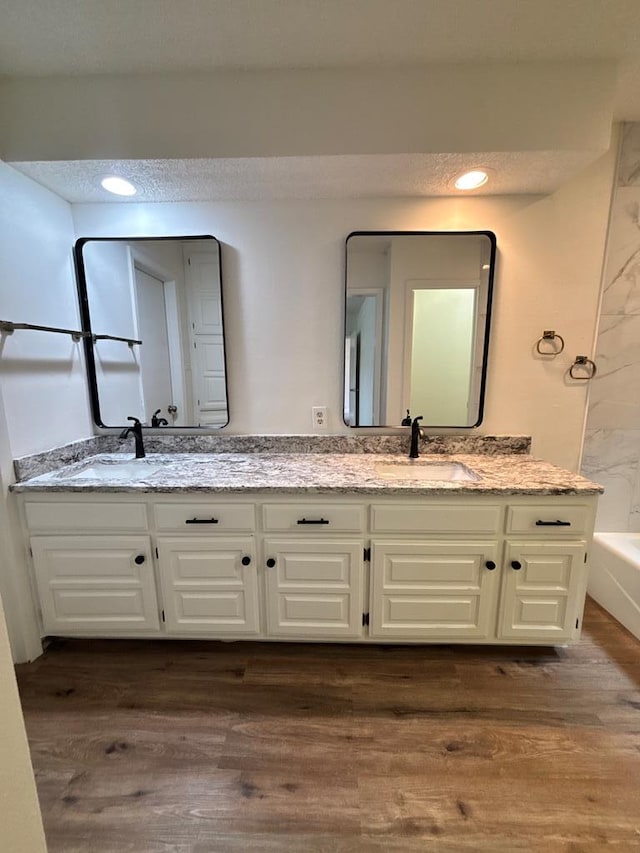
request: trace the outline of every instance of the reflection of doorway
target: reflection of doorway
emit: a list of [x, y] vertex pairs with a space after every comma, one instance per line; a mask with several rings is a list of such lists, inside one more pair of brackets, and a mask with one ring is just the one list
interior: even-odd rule
[[359, 386], [358, 382], [359, 368], [359, 335], [348, 335], [345, 342], [345, 381], [344, 420], [347, 425], [351, 426], [355, 426], [359, 425]]
[[382, 362], [383, 320], [383, 290], [374, 288], [350, 289], [347, 299], [346, 334], [348, 339], [357, 340], [357, 359], [347, 351], [345, 362], [349, 367], [349, 371], [345, 371], [345, 387], [349, 388], [358, 403], [345, 404], [345, 422], [360, 426], [371, 426], [380, 424], [380, 414], [384, 401], [386, 391], [383, 381], [384, 372]]
[[164, 281], [141, 269], [134, 265], [137, 321], [138, 333], [143, 342], [139, 353], [144, 417], [144, 423], [150, 423], [153, 414], [157, 409], [162, 409], [162, 416], [166, 417], [167, 406], [173, 404], [173, 397], [171, 381], [171, 363], [168, 336]]
[[426, 422], [436, 426], [471, 425], [470, 400], [474, 375], [477, 295], [479, 282], [410, 280], [406, 284], [404, 387], [404, 398], [413, 415], [423, 415]]

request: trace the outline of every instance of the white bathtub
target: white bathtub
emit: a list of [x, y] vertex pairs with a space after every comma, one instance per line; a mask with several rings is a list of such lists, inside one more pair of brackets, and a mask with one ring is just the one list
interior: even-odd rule
[[640, 533], [595, 533], [591, 554], [588, 593], [632, 633], [640, 639]]

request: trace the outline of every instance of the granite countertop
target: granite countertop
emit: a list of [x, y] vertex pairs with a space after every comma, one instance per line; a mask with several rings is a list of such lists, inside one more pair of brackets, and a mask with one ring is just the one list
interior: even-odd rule
[[[399, 454], [266, 453], [198, 453], [150, 454], [143, 460], [134, 460], [130, 454], [98, 454], [46, 474], [17, 483], [12, 488], [15, 492], [132, 493], [181, 493], [186, 492], [244, 494], [258, 493], [283, 494], [405, 495], [432, 496], [458, 494], [523, 495], [588, 495], [603, 492], [602, 487], [576, 474], [525, 454], [484, 455], [458, 454], [423, 455], [415, 462]], [[409, 479], [381, 474], [380, 468], [389, 465], [416, 468], [452, 463], [457, 462], [476, 475], [477, 479], [452, 481]], [[113, 467], [114, 476], [96, 478], [89, 469]], [[121, 465], [133, 462], [131, 469], [149, 467], [150, 474], [130, 473]]]

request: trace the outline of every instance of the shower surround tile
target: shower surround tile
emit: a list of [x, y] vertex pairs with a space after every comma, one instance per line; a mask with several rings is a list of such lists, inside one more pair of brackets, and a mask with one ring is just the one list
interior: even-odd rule
[[[631, 509], [638, 486], [640, 470], [640, 430], [619, 430], [587, 429], [585, 437], [582, 472], [586, 477], [600, 483], [605, 490], [599, 501], [596, 523], [596, 529], [600, 531], [626, 530], [629, 523]], [[640, 503], [640, 499], [636, 499], [636, 503]]]
[[603, 297], [601, 311], [602, 315], [615, 314], [640, 314], [640, 187], [618, 189], [612, 209], [610, 232], [610, 244], [608, 248], [608, 257], [604, 276]]
[[585, 475], [596, 479], [604, 485], [605, 493], [600, 500], [595, 529], [602, 531], [640, 530], [640, 122], [623, 125], [617, 181], [612, 207], [607, 252], [607, 260], [603, 280], [603, 297], [595, 360], [599, 371], [590, 385], [590, 396], [585, 438], [583, 469]]
[[591, 384], [587, 429], [631, 429], [640, 428], [640, 315], [606, 315], [601, 317], [596, 359], [598, 372]]
[[636, 479], [634, 493], [631, 500], [631, 506], [628, 518], [628, 523], [627, 530], [634, 532], [640, 532], [640, 471]]
[[618, 187], [636, 186], [640, 186], [640, 122], [631, 122], [623, 125], [619, 165], [618, 170]]

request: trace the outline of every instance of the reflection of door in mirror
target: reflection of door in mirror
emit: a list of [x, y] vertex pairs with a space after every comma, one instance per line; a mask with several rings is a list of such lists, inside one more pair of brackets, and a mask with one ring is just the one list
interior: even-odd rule
[[173, 397], [171, 382], [171, 367], [172, 359], [170, 353], [167, 307], [165, 301], [165, 283], [162, 279], [148, 273], [134, 263], [135, 289], [135, 298], [138, 332], [145, 345], [140, 349], [140, 371], [141, 393], [143, 404], [143, 421], [150, 422], [152, 416], [157, 410], [166, 411], [168, 406], [176, 406], [180, 412], [184, 410], [182, 406], [177, 407]]
[[346, 425], [355, 425], [359, 423], [359, 335], [356, 333], [347, 335], [345, 343], [345, 377], [344, 418]]
[[345, 362], [345, 387], [349, 387], [355, 404], [351, 404], [345, 414], [345, 423], [353, 425], [357, 424], [371, 426], [379, 420], [381, 402], [384, 398], [384, 385], [382, 373], [380, 341], [382, 337], [383, 325], [383, 289], [354, 289], [349, 294], [347, 301], [347, 339], [356, 345], [356, 351], [347, 351]]
[[194, 422], [202, 426], [223, 426], [228, 421], [227, 412], [223, 337], [222, 309], [217, 255], [200, 247], [184, 244], [186, 278], [195, 366], [193, 372]]
[[347, 371], [348, 361], [345, 357], [345, 390], [348, 386], [359, 401], [357, 414], [345, 404], [345, 422], [351, 426], [398, 426], [409, 408], [414, 416], [423, 415], [425, 426], [468, 427], [479, 425], [482, 416], [496, 237], [490, 232], [356, 232], [347, 239], [347, 263], [345, 329], [346, 341], [358, 334], [360, 341], [359, 365], [355, 377]]
[[149, 239], [95, 239], [79, 240], [77, 251], [81, 303], [85, 305], [82, 328], [98, 335], [113, 335], [142, 341], [141, 345], [129, 346], [119, 341], [98, 339], [87, 346], [87, 361], [95, 420], [102, 425], [122, 425], [130, 415], [150, 426], [155, 413], [171, 427], [194, 426], [221, 427], [228, 422], [219, 251], [215, 238]]
[[446, 282], [441, 285], [434, 281], [410, 280], [406, 286], [404, 381], [403, 399], [407, 400], [412, 413], [428, 412], [430, 425], [468, 424], [470, 415], [469, 410], [472, 392], [471, 385], [474, 373], [475, 317], [477, 284]]

